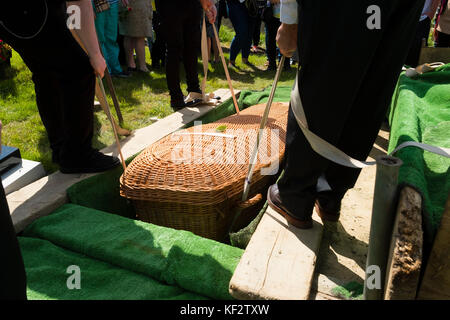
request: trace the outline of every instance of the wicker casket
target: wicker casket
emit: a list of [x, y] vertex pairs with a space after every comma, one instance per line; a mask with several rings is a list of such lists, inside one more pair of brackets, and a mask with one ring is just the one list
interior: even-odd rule
[[131, 162], [120, 179], [121, 195], [133, 201], [138, 219], [158, 225], [190, 231], [200, 236], [221, 241], [225, 238], [238, 208], [244, 209], [240, 216], [242, 226], [251, 221], [262, 206], [268, 185], [274, 182], [276, 172], [284, 154], [288, 108], [288, 103], [273, 103], [262, 138], [251, 184], [249, 200], [244, 203], [241, 202], [244, 183], [248, 171], [251, 154], [256, 143], [256, 138], [265, 104], [252, 106], [236, 114], [209, 124], [196, 126], [176, 132], [160, 140], [147, 148]]

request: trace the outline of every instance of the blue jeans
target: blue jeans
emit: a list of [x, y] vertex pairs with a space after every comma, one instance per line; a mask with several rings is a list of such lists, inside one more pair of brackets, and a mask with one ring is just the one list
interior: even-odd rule
[[240, 51], [242, 54], [242, 58], [247, 59], [249, 55], [250, 51], [250, 47], [252, 42], [252, 37], [256, 21], [256, 19], [249, 16], [247, 9], [243, 3], [239, 3], [228, 1], [227, 4], [228, 5], [229, 17], [233, 25], [236, 34], [231, 43], [230, 50], [230, 60], [234, 62]]

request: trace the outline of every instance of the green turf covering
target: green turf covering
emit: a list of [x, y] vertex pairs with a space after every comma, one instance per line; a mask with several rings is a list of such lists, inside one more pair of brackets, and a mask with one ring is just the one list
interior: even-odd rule
[[47, 240], [58, 246], [139, 274], [145, 275], [155, 280], [171, 285], [177, 286], [185, 290], [215, 299], [231, 299], [228, 290], [229, 282], [244, 250], [199, 237], [189, 232], [166, 228], [71, 204], [66, 204], [50, 215], [37, 220], [24, 231], [24, 236], [43, 239]]
[[357, 282], [350, 282], [342, 286], [338, 286], [333, 288], [331, 292], [333, 295], [339, 298], [347, 300], [362, 300], [363, 298], [363, 288], [364, 290], [363, 284], [361, 284]]
[[[137, 273], [61, 248], [46, 240], [26, 237], [19, 237], [19, 241], [27, 275], [27, 299], [32, 300], [153, 300], [173, 299], [180, 300], [207, 299], [200, 295], [188, 292], [176, 286], [167, 285], [142, 274]], [[67, 272], [69, 266], [78, 266], [80, 271], [80, 289], [68, 289], [67, 282], [71, 284], [73, 280], [69, 278], [74, 272]]]
[[[95, 209], [106, 212], [111, 213], [130, 218], [135, 218], [136, 215], [134, 207], [129, 200], [120, 196], [120, 188], [119, 179], [123, 172], [122, 166], [119, 166], [112, 170], [102, 173], [81, 181], [73, 185], [67, 189], [67, 194], [70, 202], [82, 206]], [[136, 155], [126, 160], [127, 166], [134, 158]]]
[[[450, 63], [432, 72], [421, 75], [414, 79], [406, 77], [404, 73], [401, 75], [394, 95], [389, 118], [391, 126], [391, 131], [389, 147], [389, 153], [397, 146], [406, 141], [416, 141], [437, 146], [450, 148]], [[412, 186], [422, 194], [424, 201], [424, 214], [425, 240], [431, 242], [440, 223], [445, 203], [450, 191], [450, 177], [449, 173], [450, 159], [413, 147], [408, 147], [395, 154], [405, 162], [399, 172], [399, 183]]]
[[[254, 105], [267, 102], [271, 90], [271, 86], [261, 91], [244, 90], [240, 92], [238, 103], [240, 110], [247, 108]], [[226, 117], [231, 115], [235, 113], [235, 107], [232, 99], [228, 99], [217, 108], [209, 112], [205, 115], [194, 121], [200, 121], [204, 124], [210, 123]], [[274, 102], [289, 102], [290, 100], [291, 87], [277, 87], [274, 98]], [[195, 124], [192, 122], [188, 124], [186, 126], [187, 128]]]

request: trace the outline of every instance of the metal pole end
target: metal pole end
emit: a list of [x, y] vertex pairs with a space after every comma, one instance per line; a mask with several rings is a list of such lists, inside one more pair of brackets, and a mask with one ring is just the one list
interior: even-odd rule
[[382, 165], [392, 167], [399, 167], [403, 165], [403, 161], [400, 159], [399, 158], [388, 155], [384, 155], [376, 158], [376, 161], [377, 165]]

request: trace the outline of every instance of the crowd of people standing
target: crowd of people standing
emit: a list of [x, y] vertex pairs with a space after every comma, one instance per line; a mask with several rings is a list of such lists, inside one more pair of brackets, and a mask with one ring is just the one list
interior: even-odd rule
[[[200, 91], [197, 70], [197, 59], [199, 55], [202, 23], [202, 9], [197, 0], [174, 0], [170, 1], [152, 0], [92, 0], [96, 15], [95, 24], [101, 47], [109, 71], [113, 77], [127, 78], [136, 72], [149, 72], [145, 57], [146, 45], [150, 50], [152, 68], [165, 67], [168, 87], [171, 99], [171, 107], [175, 110], [198, 103]], [[243, 63], [252, 66], [249, 60], [250, 53], [265, 53], [267, 57], [266, 70], [271, 71], [276, 70], [277, 62], [281, 56], [276, 44], [276, 35], [280, 22], [280, 0], [214, 0], [217, 16], [213, 27], [206, 18], [206, 29], [210, 63], [220, 63], [218, 45], [215, 39], [214, 28], [219, 32], [223, 18], [229, 18], [235, 32], [230, 48], [229, 67], [236, 67], [236, 59], [240, 53]], [[180, 64], [183, 64], [186, 72], [187, 95], [183, 94], [180, 88], [180, 79], [179, 72]], [[262, 21], [264, 23], [266, 51], [259, 47]], [[290, 70], [290, 59], [286, 59], [284, 70]]]
[[[113, 77], [129, 77], [135, 72], [149, 72], [145, 58], [146, 45], [150, 48], [152, 68], [166, 67], [167, 83], [171, 98], [171, 107], [175, 110], [198, 103], [198, 95], [200, 91], [197, 70], [197, 57], [199, 56], [202, 20], [202, 8], [196, 0], [173, 0], [169, 1], [153, 0], [92, 0], [96, 11], [96, 29], [109, 71]], [[249, 59], [250, 53], [265, 53], [267, 59], [265, 71], [274, 71], [281, 56], [276, 41], [277, 32], [280, 25], [280, 0], [214, 0], [217, 12], [217, 18], [214, 25], [218, 33], [221, 27], [223, 18], [229, 18], [236, 34], [230, 44], [229, 67], [236, 68], [236, 59], [240, 54], [243, 64], [253, 66]], [[410, 51], [406, 64], [410, 66], [417, 66], [423, 39], [428, 39], [432, 22], [436, 22], [433, 31], [436, 47], [450, 47], [450, 5], [448, 0], [426, 0], [414, 43]], [[206, 19], [206, 25], [209, 59], [211, 63], [220, 63], [219, 52], [212, 25]], [[186, 71], [187, 95], [183, 94], [180, 88], [179, 68], [182, 63]], [[264, 22], [265, 50], [260, 47], [261, 28]], [[290, 70], [290, 64], [296, 61], [295, 57], [285, 60], [284, 70]]]

